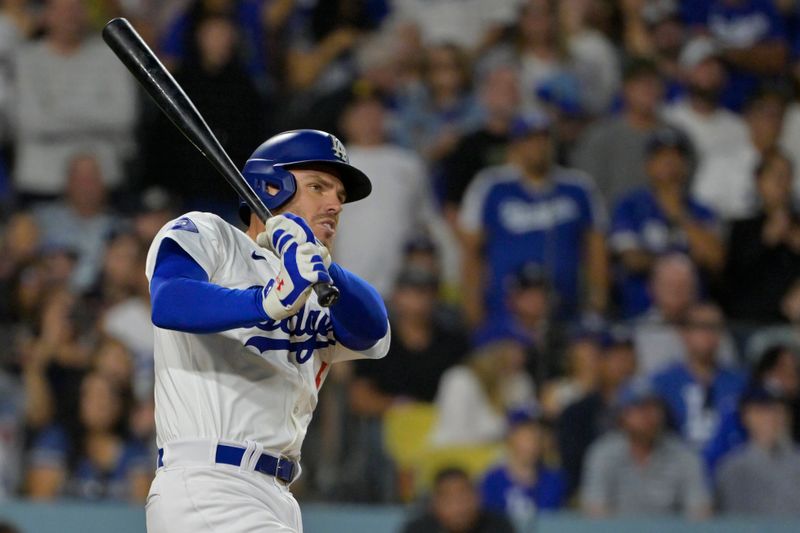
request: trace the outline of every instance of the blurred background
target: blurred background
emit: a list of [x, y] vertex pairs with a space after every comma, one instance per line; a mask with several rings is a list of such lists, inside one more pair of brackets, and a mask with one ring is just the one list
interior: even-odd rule
[[800, 529], [800, 210], [800, 2], [778, 0], [0, 0], [0, 532], [143, 530], [143, 506], [155, 466], [152, 330], [144, 262], [151, 239], [165, 223], [186, 210], [213, 211], [236, 225], [237, 200], [223, 180], [155, 108], [98, 36], [103, 24], [114, 16], [128, 17], [175, 75], [239, 167], [266, 137], [289, 128], [320, 128], [340, 135], [354, 164], [370, 175], [375, 189], [369, 200], [344, 207], [334, 251], [335, 260], [372, 283], [387, 301], [394, 335], [386, 359], [336, 365], [327, 380], [303, 451], [304, 474], [293, 486], [310, 531], [472, 532], [535, 531], [788, 531]]

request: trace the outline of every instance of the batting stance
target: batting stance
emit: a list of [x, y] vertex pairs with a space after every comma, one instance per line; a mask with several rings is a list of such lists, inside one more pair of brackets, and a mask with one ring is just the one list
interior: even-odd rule
[[[155, 333], [155, 391], [158, 467], [147, 502], [147, 528], [149, 532], [302, 532], [299, 507], [288, 487], [300, 472], [301, 446], [318, 399], [318, 392], [332, 363], [355, 358], [382, 358], [388, 350], [390, 334], [385, 307], [376, 290], [332, 261], [328, 252], [343, 204], [365, 198], [371, 191], [371, 181], [349, 163], [345, 149], [335, 136], [316, 130], [295, 130], [274, 136], [261, 145], [246, 163], [242, 173], [270, 210], [280, 213], [263, 224], [243, 203], [239, 211], [248, 228], [246, 234], [211, 213], [191, 212], [167, 224], [155, 238], [147, 258]], [[329, 308], [320, 307], [311, 286], [320, 282], [332, 282], [340, 291], [339, 301]]]

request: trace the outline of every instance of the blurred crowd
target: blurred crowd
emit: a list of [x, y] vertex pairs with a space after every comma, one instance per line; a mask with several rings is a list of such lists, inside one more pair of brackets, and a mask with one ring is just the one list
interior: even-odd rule
[[424, 502], [407, 531], [501, 531], [525, 527], [539, 512], [575, 507], [590, 516], [671, 514], [700, 519], [719, 514], [800, 514], [800, 117], [800, 5], [787, 0], [0, 0], [0, 498], [144, 501], [155, 467], [150, 306], [144, 267], [149, 242], [164, 224], [186, 210], [212, 211], [237, 225], [237, 199], [206, 161], [154, 107], [98, 36], [104, 22], [126, 15], [181, 83], [239, 167], [267, 136], [294, 127], [333, 131], [345, 141], [352, 164], [368, 173], [375, 188], [369, 200], [345, 206], [333, 254], [338, 262], [373, 283], [387, 301], [394, 336], [386, 359], [337, 365], [327, 380], [304, 450], [304, 474], [294, 487], [300, 498], [352, 502]]

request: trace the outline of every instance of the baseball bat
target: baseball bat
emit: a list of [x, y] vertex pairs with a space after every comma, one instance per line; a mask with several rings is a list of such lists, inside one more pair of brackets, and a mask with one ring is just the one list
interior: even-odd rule
[[[228, 183], [263, 222], [273, 215], [241, 174], [188, 96], [128, 21], [124, 18], [114, 18], [102, 30], [103, 39], [169, 119], [203, 155], [225, 179]], [[329, 283], [318, 283], [313, 286], [321, 306], [328, 307], [337, 301], [339, 294], [338, 289]]]

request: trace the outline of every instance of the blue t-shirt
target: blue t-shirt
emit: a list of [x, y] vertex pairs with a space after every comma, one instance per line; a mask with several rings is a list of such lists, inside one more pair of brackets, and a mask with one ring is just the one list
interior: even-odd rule
[[[639, 250], [658, 255], [674, 252], [689, 253], [688, 238], [682, 228], [671, 225], [658, 203], [652, 189], [642, 188], [634, 191], [621, 199], [614, 209], [612, 217], [610, 241], [611, 249], [616, 253], [632, 250]], [[651, 300], [648, 290], [647, 274], [631, 273], [619, 264], [615, 270], [614, 274], [621, 301], [622, 311], [625, 318], [632, 318], [646, 311], [651, 306]], [[716, 231], [717, 219], [712, 211], [689, 197], [686, 197], [686, 209], [690, 218]]]
[[566, 498], [567, 485], [565, 476], [560, 469], [552, 469], [539, 465], [536, 482], [532, 485], [519, 484], [512, 479], [506, 465], [501, 465], [488, 471], [480, 485], [480, 490], [483, 503], [486, 509], [507, 515], [512, 517], [522, 515], [533, 516], [539, 510], [557, 510], [563, 506]]
[[[121, 501], [129, 500], [131, 496], [129, 477], [133, 471], [150, 470], [154, 468], [154, 459], [145, 446], [134, 440], [123, 441], [122, 449], [115, 464], [107, 471], [102, 470], [87, 457], [81, 457], [77, 462], [72, 472], [68, 472], [68, 479], [65, 489], [66, 495], [87, 500], [98, 500], [105, 499]], [[42, 430], [35, 440], [30, 453], [30, 461], [33, 466], [46, 466], [68, 470], [68, 458], [73, 446], [66, 432], [61, 426], [53, 425]]]
[[669, 413], [683, 438], [699, 451], [707, 446], [718, 430], [721, 421], [737, 410], [739, 398], [745, 386], [745, 378], [740, 373], [724, 368], [719, 368], [710, 386], [706, 387], [697, 381], [685, 363], [681, 362], [673, 365], [653, 376], [653, 386], [666, 403]]
[[[721, 0], [715, 0], [708, 9], [707, 24], [712, 35], [724, 48], [743, 49], [762, 43], [777, 41], [787, 42], [785, 23], [771, 0], [744, 0], [735, 4]], [[753, 73], [731, 67], [729, 71], [729, 82], [722, 99], [724, 105], [736, 111], [740, 110], [750, 94], [757, 89], [763, 78]]]
[[487, 316], [502, 317], [508, 314], [505, 301], [508, 280], [528, 262], [540, 264], [546, 272], [558, 296], [558, 317], [563, 318], [574, 318], [579, 308], [579, 267], [583, 264], [585, 240], [589, 230], [605, 231], [606, 215], [591, 178], [577, 170], [554, 168], [548, 186], [536, 190], [523, 178], [514, 166], [501, 166], [488, 169], [479, 174], [467, 191], [462, 207], [461, 222], [467, 231], [482, 231], [484, 235], [484, 253], [488, 279], [486, 296]]

